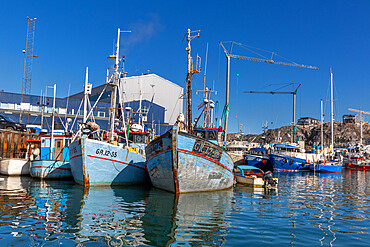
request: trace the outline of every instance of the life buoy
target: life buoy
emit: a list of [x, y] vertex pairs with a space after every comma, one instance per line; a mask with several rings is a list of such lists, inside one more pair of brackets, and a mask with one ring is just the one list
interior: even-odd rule
[[102, 137], [103, 140], [107, 140], [107, 132], [103, 132]]
[[324, 161], [324, 165], [326, 165], [327, 161], [325, 159]]

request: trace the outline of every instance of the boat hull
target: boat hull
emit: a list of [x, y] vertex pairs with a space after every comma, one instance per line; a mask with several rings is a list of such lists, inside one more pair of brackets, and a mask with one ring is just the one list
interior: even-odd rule
[[268, 171], [269, 170], [273, 171], [273, 167], [269, 159], [261, 156], [247, 154], [244, 158], [245, 160], [246, 165], [253, 166], [258, 168], [264, 171]]
[[69, 161], [57, 160], [33, 160], [35, 161], [31, 161], [30, 168], [30, 175], [35, 178], [46, 179], [63, 179], [72, 178], [71, 168], [70, 165]]
[[270, 154], [269, 157], [275, 171], [279, 172], [280, 171], [289, 171], [293, 172], [300, 171], [310, 171], [309, 166], [306, 161], [306, 160], [301, 158], [293, 157], [282, 155], [274, 154]]
[[149, 178], [146, 169], [144, 156], [134, 151], [130, 151], [121, 147], [104, 142], [85, 138], [81, 138], [74, 141], [70, 144], [69, 150], [71, 170], [74, 179], [76, 183], [86, 186], [104, 186], [117, 185], [140, 184], [149, 183]]
[[340, 164], [332, 164], [328, 163], [330, 164], [310, 164], [309, 167], [311, 171], [323, 173], [341, 173], [342, 171], [342, 165]]
[[11, 159], [2, 159], [0, 162], [0, 173], [4, 175], [14, 176], [25, 175], [29, 175], [29, 172], [30, 162], [24, 159], [18, 159], [15, 158]]
[[365, 170], [370, 170], [370, 164], [356, 164], [348, 162], [344, 164], [346, 165], [345, 166], [348, 168], [354, 169]]
[[[265, 183], [261, 177], [257, 177], [247, 176], [236, 175], [236, 182], [242, 184], [249, 186], [256, 187], [273, 188], [277, 188], [277, 184], [276, 186], [272, 186], [269, 184]], [[278, 179], [276, 178], [273, 179], [277, 182], [278, 182]]]
[[177, 126], [173, 126], [172, 132], [168, 132], [150, 143], [146, 148], [147, 162], [147, 166], [152, 184], [157, 188], [176, 193], [183, 193], [220, 190], [229, 188], [233, 186], [234, 176], [232, 171], [234, 166], [231, 157], [221, 148], [213, 143], [186, 133], [178, 132]]

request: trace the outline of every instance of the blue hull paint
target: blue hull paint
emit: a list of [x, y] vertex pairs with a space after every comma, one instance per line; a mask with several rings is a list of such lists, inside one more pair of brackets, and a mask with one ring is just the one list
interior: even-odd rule
[[152, 184], [156, 187], [170, 192], [179, 193], [207, 191], [219, 190], [232, 187], [234, 179], [233, 170], [233, 163], [231, 158], [225, 151], [215, 144], [185, 133], [178, 133], [177, 126], [174, 126], [172, 132], [168, 132], [150, 143], [146, 149], [148, 171]]
[[342, 169], [342, 165], [340, 164], [310, 164], [309, 167], [311, 171], [326, 173], [341, 173]]
[[247, 154], [244, 158], [246, 165], [253, 166], [263, 170], [264, 171], [271, 170], [272, 172], [273, 168], [273, 167], [269, 159], [259, 156], [255, 155], [251, 155]]
[[70, 161], [72, 174], [76, 183], [86, 186], [102, 186], [117, 185], [140, 184], [148, 183], [149, 179], [145, 164], [145, 157], [134, 151], [129, 151], [121, 147], [110, 144], [106, 142], [83, 138], [82, 138], [71, 143], [69, 148], [70, 152]]
[[273, 166], [275, 172], [276, 171], [310, 171], [309, 166], [306, 161], [305, 159], [281, 155], [274, 154], [270, 154], [270, 160]]
[[71, 168], [70, 165], [69, 161], [57, 160], [33, 160], [35, 161], [31, 161], [30, 168], [30, 175], [35, 178], [48, 179], [55, 179], [72, 178]]

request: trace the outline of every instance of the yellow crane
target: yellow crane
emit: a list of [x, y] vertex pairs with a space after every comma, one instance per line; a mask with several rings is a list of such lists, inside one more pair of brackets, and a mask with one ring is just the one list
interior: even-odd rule
[[370, 115], [370, 112], [368, 112], [360, 110], [349, 108], [347, 109], [350, 111], [351, 111], [355, 112], [360, 113], [360, 145], [362, 146], [363, 130], [363, 118], [362, 114]]

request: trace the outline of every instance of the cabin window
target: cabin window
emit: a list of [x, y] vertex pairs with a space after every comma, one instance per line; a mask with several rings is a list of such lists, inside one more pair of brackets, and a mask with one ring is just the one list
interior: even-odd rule
[[218, 132], [216, 131], [196, 131], [196, 136], [202, 138], [206, 140], [217, 140], [217, 136]]
[[130, 134], [129, 136], [129, 140], [135, 143], [148, 143], [148, 137], [147, 135], [139, 134]]

